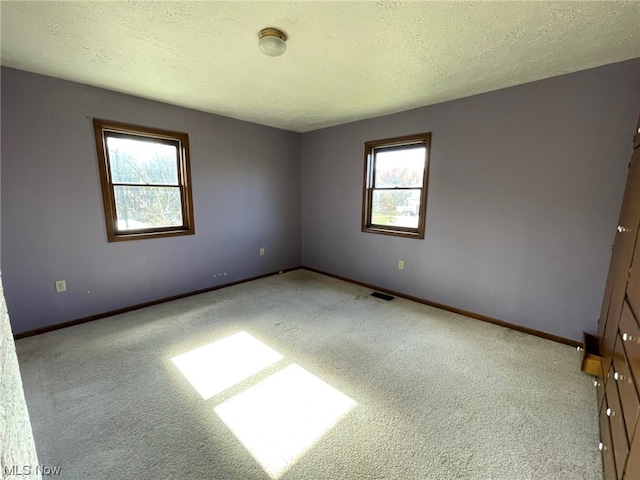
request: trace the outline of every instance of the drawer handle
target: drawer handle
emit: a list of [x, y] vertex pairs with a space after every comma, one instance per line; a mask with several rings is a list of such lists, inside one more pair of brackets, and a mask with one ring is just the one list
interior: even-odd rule
[[629, 229], [623, 226], [618, 226], [617, 229], [617, 231], [621, 233], [629, 231]]
[[601, 385], [599, 381], [598, 380], [594, 380], [593, 384], [594, 384], [595, 387], [600, 387]]
[[620, 381], [624, 380], [624, 375], [621, 374], [617, 372], [614, 373], [614, 378], [616, 381], [620, 380]]
[[607, 416], [611, 417], [615, 416], [615, 413], [611, 408], [607, 408], [606, 413]]
[[607, 449], [606, 445], [604, 445], [601, 441], [598, 446], [598, 449], [601, 451], [606, 451]]
[[622, 337], [623, 341], [634, 341], [634, 337], [633, 336], [626, 333], [623, 333]]

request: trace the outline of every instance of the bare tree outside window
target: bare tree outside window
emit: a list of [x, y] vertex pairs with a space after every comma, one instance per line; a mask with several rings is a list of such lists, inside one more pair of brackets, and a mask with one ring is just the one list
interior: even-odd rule
[[111, 170], [111, 175], [116, 201], [116, 209], [118, 220], [118, 227], [126, 230], [167, 226], [178, 226], [182, 224], [182, 217], [177, 165], [177, 148], [173, 145], [115, 137], [107, 137], [107, 145]]

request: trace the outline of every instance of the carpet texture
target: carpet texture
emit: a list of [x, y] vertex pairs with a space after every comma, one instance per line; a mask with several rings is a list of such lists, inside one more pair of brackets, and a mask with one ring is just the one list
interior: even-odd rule
[[40, 464], [62, 467], [61, 479], [122, 479], [317, 480], [322, 479], [485, 480], [602, 480], [594, 378], [579, 372], [579, 355], [570, 347], [399, 298], [389, 302], [370, 297], [371, 290], [301, 269], [287, 273], [17, 341], [17, 348]]

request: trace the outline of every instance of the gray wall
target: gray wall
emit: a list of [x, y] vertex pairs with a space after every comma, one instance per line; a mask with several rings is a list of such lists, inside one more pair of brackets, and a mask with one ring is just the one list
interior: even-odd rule
[[[300, 265], [300, 134], [294, 133], [177, 107], [3, 67], [1, 79], [2, 125], [2, 266], [6, 298], [14, 334], [144, 302]], [[196, 235], [112, 243], [107, 242], [93, 129], [92, 117], [186, 132], [190, 135], [191, 161]], [[53, 281], [66, 279], [68, 292], [56, 294]], [[259, 256], [259, 247], [266, 247], [266, 256]], [[225, 271], [228, 276], [212, 277]]]
[[27, 474], [20, 478], [38, 480], [42, 475], [35, 471], [38, 461], [28, 410], [25, 399], [12, 330], [6, 306], [2, 283], [0, 279], [0, 444], [2, 448], [0, 452], [0, 478], [5, 478], [5, 468], [10, 469], [16, 466], [22, 472]]
[[[579, 341], [582, 330], [595, 331], [631, 150], [631, 144], [640, 104], [640, 60], [629, 61], [387, 116], [307, 133], [302, 136], [302, 163], [303, 265], [308, 266]], [[364, 141], [427, 131], [432, 132], [432, 143], [425, 240], [384, 236], [360, 232]], [[406, 261], [404, 271], [397, 270], [398, 259]]]
[[[583, 330], [595, 331], [640, 100], [640, 60], [633, 60], [406, 112], [317, 131], [301, 135], [10, 69], [2, 68], [2, 263], [6, 300], [16, 333], [294, 266], [305, 265], [576, 340]], [[196, 236], [113, 243], [107, 243], [92, 125], [93, 117], [189, 132], [190, 136]], [[363, 144], [369, 140], [426, 131], [433, 132], [425, 241], [360, 233]], [[69, 291], [56, 295], [53, 281], [65, 278]], [[406, 261], [405, 271], [397, 270], [397, 260]], [[257, 255], [261, 245], [268, 249], [264, 258]]]

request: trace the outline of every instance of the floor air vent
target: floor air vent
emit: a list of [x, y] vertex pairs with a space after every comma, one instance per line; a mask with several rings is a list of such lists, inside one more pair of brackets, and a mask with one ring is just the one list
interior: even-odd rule
[[371, 296], [382, 299], [388, 301], [392, 300], [395, 298], [393, 296], [387, 295], [379, 292], [375, 292], [371, 294]]

